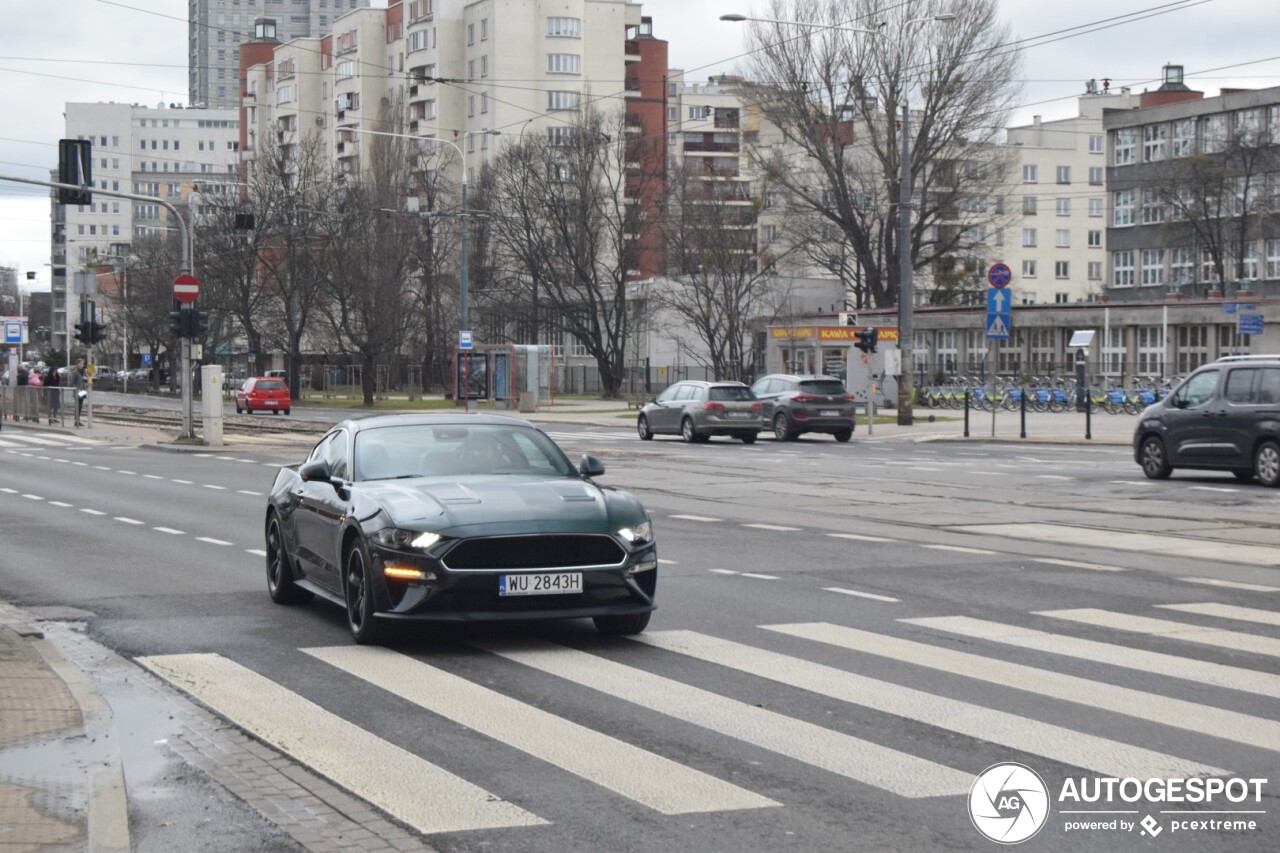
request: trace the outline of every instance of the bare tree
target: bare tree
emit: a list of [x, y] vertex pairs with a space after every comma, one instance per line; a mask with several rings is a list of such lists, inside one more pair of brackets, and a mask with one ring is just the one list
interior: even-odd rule
[[650, 298], [679, 321], [669, 325], [668, 337], [679, 341], [690, 332], [699, 345], [685, 348], [696, 361], [710, 368], [718, 379], [740, 380], [751, 374], [754, 366], [753, 333], [775, 318], [786, 297], [769, 266], [785, 257], [785, 249], [757, 247], [756, 205], [738, 201], [727, 190], [735, 185], [731, 180], [708, 174], [701, 160], [688, 163], [671, 181], [663, 227], [667, 260], [666, 281], [652, 285]]
[[[182, 267], [182, 249], [179, 237], [172, 232], [165, 236], [136, 237], [131, 244], [131, 260], [128, 272], [128, 289], [121, 294], [125, 321], [128, 326], [131, 345], [140, 348], [144, 346], [157, 355], [165, 350], [170, 368], [170, 386], [177, 384], [180, 369], [179, 350], [171, 331], [171, 312], [173, 301], [173, 281]], [[152, 363], [152, 383], [159, 384], [160, 361], [157, 357]]]
[[506, 150], [494, 164], [490, 195], [482, 200], [491, 222], [494, 246], [501, 255], [503, 272], [536, 286], [547, 322], [577, 340], [595, 360], [605, 396], [618, 396], [624, 378], [629, 326], [630, 273], [635, 267], [642, 224], [640, 206], [628, 200], [645, 196], [647, 183], [660, 178], [649, 169], [629, 170], [637, 143], [628, 144], [623, 114], [606, 115], [586, 107], [558, 138], [531, 138]]
[[767, 18], [818, 25], [755, 24], [750, 31], [749, 106], [761, 110], [782, 135], [784, 145], [750, 150], [766, 181], [786, 198], [788, 216], [812, 235], [821, 222], [836, 227], [830, 238], [817, 241], [817, 256], [856, 261], [856, 307], [894, 305], [898, 300], [898, 220], [903, 191], [900, 177], [902, 109], [909, 105], [910, 174], [906, 197], [912, 199], [911, 264], [918, 271], [947, 256], [981, 251], [975, 228], [993, 220], [995, 196], [1012, 160], [995, 144], [1015, 99], [1019, 60], [1007, 47], [1009, 29], [997, 19], [997, 0], [956, 0], [945, 8], [955, 19], [933, 20], [923, 17], [943, 10], [930, 3], [906, 4], [884, 0], [773, 0]]

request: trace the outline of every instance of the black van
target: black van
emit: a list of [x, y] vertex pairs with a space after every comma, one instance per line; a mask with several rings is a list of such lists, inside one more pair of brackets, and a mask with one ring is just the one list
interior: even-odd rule
[[1203, 366], [1187, 377], [1170, 396], [1141, 412], [1133, 440], [1134, 458], [1149, 479], [1165, 479], [1176, 468], [1230, 471], [1242, 482], [1255, 478], [1265, 486], [1280, 486], [1280, 355], [1259, 356], [1229, 356]]

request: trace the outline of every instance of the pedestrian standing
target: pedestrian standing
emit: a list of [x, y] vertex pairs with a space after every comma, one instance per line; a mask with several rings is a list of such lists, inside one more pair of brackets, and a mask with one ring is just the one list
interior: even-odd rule
[[75, 427], [82, 427], [81, 415], [84, 402], [87, 396], [87, 383], [85, 375], [85, 360], [82, 356], [76, 359], [70, 378], [69, 385], [75, 389], [76, 406], [75, 411]]
[[28, 420], [32, 422], [39, 423], [39, 408], [41, 395], [43, 394], [43, 383], [39, 369], [32, 368], [28, 374], [29, 401]]
[[16, 384], [18, 389], [15, 393], [14, 420], [18, 421], [23, 418], [27, 410], [26, 396], [29, 392], [28, 390], [29, 374], [27, 367], [23, 364], [19, 364], [17, 373]]
[[60, 419], [61, 383], [57, 367], [50, 367], [45, 382], [46, 393], [49, 401], [49, 424], [52, 425], [56, 419]]

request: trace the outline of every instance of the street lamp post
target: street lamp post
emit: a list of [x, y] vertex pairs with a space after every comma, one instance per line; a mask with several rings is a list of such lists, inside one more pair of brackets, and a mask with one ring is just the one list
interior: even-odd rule
[[[356, 127], [348, 129], [358, 133], [427, 142], [443, 143], [452, 147], [458, 152], [461, 160], [461, 201], [460, 216], [461, 220], [459, 288], [459, 332], [469, 330], [469, 240], [468, 175], [465, 148], [453, 141], [437, 137], [429, 137], [392, 132], [368, 130]], [[474, 405], [470, 397], [466, 381], [469, 372], [463, 371], [465, 406], [468, 412], [474, 411]], [[500, 135], [501, 131], [488, 129], [463, 133], [460, 138], [465, 139], [473, 135]]]

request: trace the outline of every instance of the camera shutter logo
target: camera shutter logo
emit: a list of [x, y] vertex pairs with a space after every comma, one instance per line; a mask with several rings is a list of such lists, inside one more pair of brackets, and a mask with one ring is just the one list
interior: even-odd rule
[[1023, 765], [1015, 763], [1000, 763], [987, 768], [977, 778], [971, 789], [968, 806], [971, 819], [976, 829], [990, 840], [1003, 844], [1016, 844], [1033, 837], [1047, 822], [1050, 806], [1048, 790], [1042, 778], [1034, 771]]

